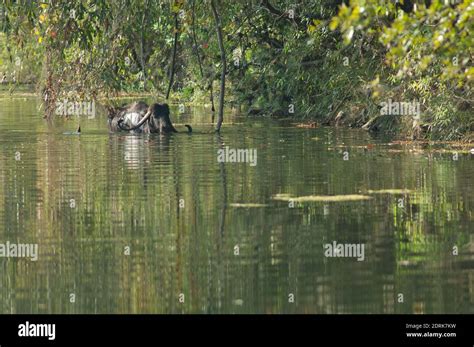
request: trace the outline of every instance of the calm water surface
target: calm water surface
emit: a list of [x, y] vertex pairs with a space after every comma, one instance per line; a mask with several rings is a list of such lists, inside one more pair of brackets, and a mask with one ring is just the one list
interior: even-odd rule
[[[392, 144], [383, 139], [371, 139], [365, 131], [328, 128], [308, 129], [290, 127], [268, 120], [242, 119], [228, 112], [221, 136], [209, 133], [211, 119], [207, 110], [196, 108], [179, 117], [174, 107], [172, 117], [178, 129], [184, 131], [183, 122], [192, 124], [196, 133], [169, 136], [109, 134], [103, 113], [93, 119], [81, 118], [82, 135], [64, 134], [77, 128], [78, 120], [55, 119], [51, 124], [43, 120], [38, 112], [36, 99], [0, 99], [0, 243], [38, 243], [38, 261], [22, 258], [0, 258], [0, 313], [474, 313], [474, 156], [460, 150], [457, 160], [441, 145], [427, 147]], [[324, 244], [333, 242], [365, 244], [365, 259], [324, 257]], [[257, 165], [217, 162], [217, 150], [225, 147], [257, 150]], [[278, 193], [294, 196], [364, 194], [370, 199], [355, 201], [312, 201], [291, 203], [273, 199]]]

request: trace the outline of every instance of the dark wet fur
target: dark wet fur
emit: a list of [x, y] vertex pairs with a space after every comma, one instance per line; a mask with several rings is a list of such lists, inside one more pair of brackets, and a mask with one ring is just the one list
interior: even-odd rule
[[[164, 134], [169, 133], [178, 132], [174, 127], [170, 119], [170, 112], [168, 104], [161, 104], [155, 103], [149, 106], [145, 103], [140, 101], [131, 104], [116, 108], [109, 108], [109, 128], [113, 131], [129, 131], [135, 133], [159, 133]], [[131, 113], [139, 113], [139, 120], [142, 120], [149, 111], [153, 112], [150, 117], [143, 125], [136, 129], [130, 130], [123, 123], [124, 118]], [[193, 130], [188, 125], [188, 133]]]
[[143, 126], [148, 126], [148, 133], [169, 133], [173, 132], [177, 133], [178, 132], [174, 127], [170, 119], [170, 112], [168, 104], [160, 104], [156, 103], [150, 106], [150, 110], [152, 111], [152, 116], [148, 122]]

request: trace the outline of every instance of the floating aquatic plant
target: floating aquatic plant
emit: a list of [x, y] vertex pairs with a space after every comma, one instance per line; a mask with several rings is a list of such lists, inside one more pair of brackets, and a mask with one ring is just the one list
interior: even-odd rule
[[301, 196], [295, 197], [288, 194], [277, 194], [272, 197], [273, 200], [284, 201], [305, 202], [335, 202], [354, 201], [369, 200], [373, 198], [371, 196], [358, 194], [336, 195], [317, 195]]

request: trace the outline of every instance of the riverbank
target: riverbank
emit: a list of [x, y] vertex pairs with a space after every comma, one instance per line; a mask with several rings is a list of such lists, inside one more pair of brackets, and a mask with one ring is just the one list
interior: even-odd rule
[[[453, 118], [459, 120], [465, 131], [458, 131], [453, 137], [453, 131], [449, 129], [443, 135], [442, 129], [438, 129], [436, 122], [427, 121], [430, 117], [436, 119], [436, 114], [431, 116], [427, 115], [426, 108], [415, 100], [408, 102], [400, 102], [388, 98], [386, 103], [383, 98], [378, 98], [379, 104], [368, 96], [363, 96], [355, 91], [353, 99], [347, 97], [341, 98], [330, 104], [329, 111], [323, 115], [320, 109], [315, 109], [315, 115], [309, 116], [296, 110], [292, 113], [279, 108], [274, 109], [268, 108], [259, 109], [236, 104], [235, 100], [229, 101], [227, 105], [248, 117], [270, 117], [284, 123], [288, 122], [298, 127], [311, 128], [326, 126], [332, 127], [361, 128], [374, 135], [380, 135], [389, 136], [395, 139], [411, 141], [418, 143], [434, 142], [439, 143], [443, 142], [455, 144], [474, 143], [474, 116], [470, 107], [466, 107], [466, 101], [461, 100], [453, 114]], [[164, 100], [165, 96], [161, 94], [137, 92], [116, 92], [113, 96], [97, 98], [99, 103], [110, 102], [114, 103], [132, 101], [139, 99], [155, 99]], [[206, 99], [204, 94], [199, 94], [197, 98], [192, 98], [183, 99], [178, 93], [174, 93], [170, 99], [169, 104], [180, 106], [191, 107], [195, 106], [211, 108], [211, 104]], [[12, 91], [0, 85], [0, 98], [23, 98], [38, 97], [32, 85], [21, 85]], [[402, 110], [409, 112], [411, 108], [415, 110], [414, 114], [384, 114], [384, 105], [388, 111], [396, 109], [399, 104], [398, 113]]]

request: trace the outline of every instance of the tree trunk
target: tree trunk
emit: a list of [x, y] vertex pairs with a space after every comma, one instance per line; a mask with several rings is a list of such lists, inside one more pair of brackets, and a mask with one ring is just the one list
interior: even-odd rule
[[[205, 78], [202, 65], [202, 61], [201, 56], [199, 52], [196, 35], [195, 28], [195, 0], [193, 0], [192, 7], [192, 32], [193, 46], [195, 54], [196, 54], [199, 66], [201, 80]], [[211, 111], [214, 112], [215, 110], [213, 92], [212, 79], [208, 84], [207, 88], [210, 92]]]
[[213, 82], [212, 78], [209, 82], [210, 98], [211, 106], [211, 110], [214, 114], [215, 110], [214, 97], [213, 86]]
[[220, 84], [219, 103], [218, 121], [217, 122], [216, 131], [220, 132], [223, 121], [224, 98], [225, 94], [225, 87], [226, 65], [226, 58], [224, 46], [223, 42], [221, 22], [215, 4], [215, 0], [211, 0], [211, 6], [214, 17], [215, 18], [217, 35], [221, 57], [221, 63], [222, 67]]
[[166, 95], [166, 99], [169, 99], [169, 97], [173, 83], [174, 83], [175, 68], [177, 49], [177, 47], [179, 35], [179, 28], [178, 13], [176, 13], [175, 16], [175, 30], [174, 43], [172, 61], [169, 80], [169, 83]]
[[[144, 57], [144, 48], [143, 50], [144, 43], [144, 39], [145, 19], [146, 9], [145, 7], [142, 17], [141, 25], [140, 44], [140, 61], [142, 70], [143, 90], [146, 91], [146, 75]], [[147, 5], [147, 3], [144, 4]]]

